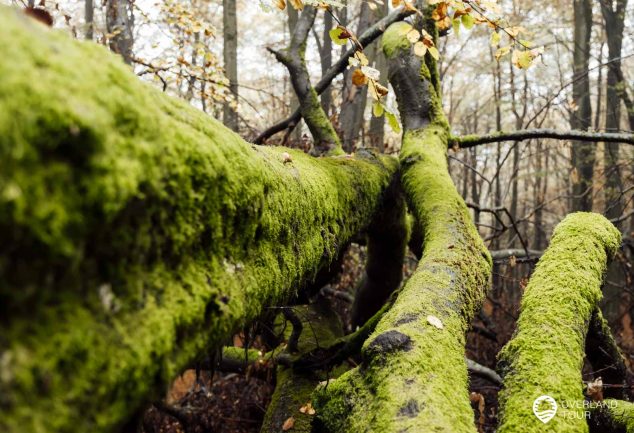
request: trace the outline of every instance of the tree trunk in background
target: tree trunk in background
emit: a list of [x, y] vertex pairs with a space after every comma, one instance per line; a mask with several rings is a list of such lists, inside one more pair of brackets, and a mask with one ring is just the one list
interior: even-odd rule
[[[375, 148], [381, 152], [385, 150], [386, 144], [384, 141], [385, 127], [385, 116], [377, 117], [371, 116], [369, 131], [369, 147]], [[374, 48], [375, 68], [379, 71], [380, 75], [379, 83], [387, 88], [388, 84], [388, 71], [387, 60], [382, 50], [377, 48], [382, 45], [382, 39], [378, 39]], [[385, 0], [381, 14], [381, 16], [386, 16], [389, 12], [389, 3]]]
[[[339, 126], [344, 150], [349, 153], [353, 151], [356, 142], [364, 120], [364, 115], [367, 99], [367, 86], [359, 87], [352, 84], [352, 73], [355, 68], [350, 68], [344, 74], [344, 88], [342, 92], [343, 98], [339, 120]], [[356, 34], [359, 35], [374, 23], [377, 19], [377, 14], [373, 13], [367, 2], [362, 3], [359, 21]], [[367, 48], [366, 54], [372, 62], [371, 49]]]
[[[322, 77], [326, 74], [327, 70], [332, 66], [332, 42], [329, 33], [333, 26], [333, 17], [331, 13], [327, 11], [324, 11], [324, 20], [323, 43], [320, 55], [321, 59], [321, 67]], [[321, 95], [321, 104], [323, 109], [327, 116], [329, 116], [332, 103], [332, 88], [330, 85]]]
[[[574, 14], [573, 71], [573, 106], [570, 116], [571, 129], [584, 130], [591, 129], [592, 111], [590, 97], [590, 81], [588, 68], [590, 55], [590, 41], [592, 25], [592, 0], [574, 0], [573, 10]], [[592, 187], [593, 169], [595, 157], [595, 144], [587, 142], [572, 142], [572, 162], [573, 174], [571, 178], [572, 182], [572, 197], [571, 204], [572, 210], [590, 211], [592, 207]]]
[[[601, 10], [604, 18], [608, 49], [609, 65], [607, 73], [606, 108], [606, 131], [611, 132], [620, 131], [621, 103], [619, 92], [619, 87], [622, 83], [621, 62], [621, 55], [624, 25], [625, 11], [627, 4], [627, 0], [617, 0], [613, 2], [609, 0], [601, 0]], [[619, 143], [606, 143], [604, 160], [606, 181], [605, 186], [605, 215], [609, 218], [615, 218], [620, 216], [623, 210], [623, 204], [621, 195], [622, 185], [620, 170], [618, 166], [619, 158]]]
[[234, 131], [238, 131], [238, 115], [236, 110], [238, 99], [238, 80], [237, 57], [238, 42], [237, 27], [236, 0], [223, 0], [223, 55], [225, 75], [229, 80], [230, 91], [233, 97], [232, 103], [225, 103], [223, 111], [223, 122], [226, 126]]
[[133, 37], [134, 18], [129, 0], [106, 0], [106, 28], [109, 35], [109, 46], [112, 51], [121, 55], [126, 64], [132, 65], [134, 36]]
[[85, 40], [92, 40], [94, 32], [94, 7], [93, 0], [85, 0]]
[[[289, 40], [290, 40], [294, 32], [298, 19], [298, 11], [290, 5], [290, 1], [287, 5]], [[302, 124], [303, 120], [300, 120], [295, 128], [291, 134], [293, 141], [298, 142], [301, 140], [302, 132]], [[290, 95], [290, 112], [292, 113], [299, 108], [299, 102], [295, 93], [291, 88]]]
[[28, 7], [34, 7], [35, 5], [35, 0], [29, 0], [28, 3]]

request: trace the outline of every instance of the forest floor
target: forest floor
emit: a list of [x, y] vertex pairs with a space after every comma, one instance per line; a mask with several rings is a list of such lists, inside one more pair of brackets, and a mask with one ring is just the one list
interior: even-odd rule
[[[212, 381], [203, 373], [203, 378], [207, 384], [206, 394], [195, 387], [195, 370], [188, 370], [173, 383], [165, 401], [172, 407], [180, 409], [178, 414], [170, 414], [153, 406], [143, 416], [143, 433], [258, 433], [275, 385], [273, 370], [270, 365], [268, 372], [255, 374], [215, 373]], [[487, 367], [495, 369], [496, 355], [506, 342], [511, 338], [518, 315], [521, 297], [534, 263], [520, 263], [512, 260], [494, 266], [493, 286], [480, 313], [473, 321], [473, 327], [467, 337], [467, 357]], [[365, 248], [353, 244], [345, 255], [341, 272], [331, 284], [329, 300], [340, 316], [345, 327], [349, 328], [351, 303], [344, 298], [351, 298], [363, 272], [363, 264], [365, 260]], [[479, 377], [470, 376], [470, 389], [474, 420], [480, 433], [494, 433], [497, 422], [499, 386]], [[414, 271], [417, 262], [414, 256], [409, 253], [404, 266], [405, 279]], [[631, 372], [630, 359], [634, 359], [634, 348], [621, 345]], [[239, 335], [234, 337], [234, 345], [241, 347], [243, 338]], [[591, 371], [585, 368], [584, 380], [591, 379]], [[256, 340], [254, 348], [263, 349]], [[333, 296], [332, 292], [338, 292], [339, 296]]]

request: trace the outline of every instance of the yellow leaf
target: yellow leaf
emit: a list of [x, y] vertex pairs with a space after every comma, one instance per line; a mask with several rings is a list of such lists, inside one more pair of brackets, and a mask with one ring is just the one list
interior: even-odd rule
[[466, 29], [471, 29], [473, 26], [475, 22], [474, 18], [470, 15], [468, 14], [466, 14], [461, 16], [461, 20], [463, 25]]
[[303, 4], [302, 0], [289, 0], [290, 3], [293, 8], [297, 10], [303, 10]]
[[428, 315], [427, 318], [427, 322], [431, 325], [439, 329], [443, 329], [445, 327], [444, 326], [441, 320], [437, 317], [432, 315]]
[[412, 43], [415, 43], [420, 39], [421, 35], [419, 31], [415, 29], [411, 29], [406, 35], [407, 39]]
[[384, 112], [384, 108], [383, 105], [379, 102], [377, 101], [373, 103], [373, 115], [376, 117], [380, 117], [382, 116]]
[[402, 2], [402, 0], [392, 0], [392, 6], [395, 7], [399, 7]]
[[428, 50], [429, 54], [436, 60], [439, 60], [439, 53], [436, 47], [429, 47]]
[[286, 6], [286, 4], [285, 0], [275, 0], [275, 4], [279, 10], [285, 10]]
[[496, 51], [495, 56], [496, 60], [500, 61], [498, 60], [508, 54], [509, 54], [510, 50], [511, 50], [511, 46], [504, 46], [506, 47], [501, 47]]
[[367, 66], [369, 63], [369, 61], [366, 55], [365, 55], [363, 51], [356, 51], [355, 56], [361, 66]]
[[350, 37], [349, 32], [345, 28], [338, 26], [329, 31], [330, 38], [335, 44], [340, 45], [345, 45]]
[[427, 50], [427, 46], [422, 42], [419, 41], [414, 44], [414, 54], [417, 56], [422, 57], [426, 54]]
[[497, 47], [499, 44], [501, 39], [501, 35], [497, 32], [494, 32], [491, 34], [490, 43], [492, 47]]
[[395, 114], [388, 111], [385, 111], [385, 115], [390, 126], [395, 133], [399, 133], [401, 132], [401, 128], [397, 118]]
[[458, 18], [454, 18], [452, 21], [453, 30], [456, 36], [459, 36], [460, 30], [461, 20]]
[[514, 50], [512, 56], [512, 64], [521, 69], [525, 69], [530, 67], [534, 58], [534, 54], [530, 51]]

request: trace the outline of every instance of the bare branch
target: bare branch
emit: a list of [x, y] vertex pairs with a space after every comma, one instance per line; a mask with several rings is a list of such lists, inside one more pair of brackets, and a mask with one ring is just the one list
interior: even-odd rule
[[550, 129], [533, 129], [529, 130], [521, 130], [510, 132], [499, 131], [484, 135], [467, 135], [459, 137], [452, 137], [450, 141], [450, 145], [462, 148], [470, 148], [478, 145], [506, 141], [519, 141], [532, 139], [547, 138], [562, 140], [570, 140], [613, 143], [625, 143], [634, 145], [634, 133], [630, 132], [624, 133], [613, 133], [582, 131], [577, 130], [561, 131]]
[[[369, 28], [358, 37], [359, 42], [363, 47], [367, 46], [380, 36], [390, 24], [400, 21], [414, 13], [401, 7], [394, 10], [388, 15]], [[327, 89], [336, 76], [343, 72], [348, 67], [348, 59], [353, 56], [358, 47], [354, 46], [347, 50], [337, 62], [331, 66], [321, 79], [314, 87], [315, 91], [320, 94]], [[253, 142], [257, 144], [262, 144], [273, 135], [288, 128], [293, 129], [302, 117], [299, 107], [292, 115], [270, 127], [265, 130], [256, 137]]]

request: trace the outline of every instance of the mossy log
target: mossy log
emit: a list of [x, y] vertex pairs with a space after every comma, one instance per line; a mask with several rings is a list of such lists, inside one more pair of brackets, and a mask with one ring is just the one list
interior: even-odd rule
[[596, 402], [592, 404], [590, 412], [590, 417], [588, 422], [590, 427], [590, 433], [634, 433], [634, 403], [612, 399], [607, 399], [600, 402]]
[[313, 158], [291, 149], [252, 146], [203, 113], [140, 82], [121, 60], [96, 44], [74, 41], [59, 31], [50, 30], [14, 10], [2, 7], [0, 13], [0, 243], [0, 431], [7, 432], [113, 431], [147, 401], [159, 396], [168, 382], [195, 357], [222, 344], [226, 338], [259, 315], [264, 307], [284, 302], [336, 256], [339, 249], [370, 222], [398, 165], [394, 158], [360, 157]]
[[499, 369], [503, 378], [504, 386], [500, 393], [500, 433], [530, 432], [544, 432], [544, 424], [533, 414], [533, 403], [539, 397], [545, 395], [552, 397], [559, 407], [553, 419], [548, 422], [548, 431], [560, 433], [583, 433], [588, 431], [583, 405], [584, 398], [581, 372], [584, 360], [585, 340], [592, 314], [602, 296], [601, 287], [608, 260], [620, 246], [620, 233], [610, 222], [601, 215], [589, 213], [574, 213], [566, 217], [555, 229], [549, 246], [538, 263], [523, 296], [520, 314], [514, 336], [499, 354]]
[[[383, 48], [388, 58], [390, 80], [395, 90], [405, 131], [400, 158], [404, 191], [424, 240], [422, 258], [416, 271], [400, 292], [394, 304], [383, 316], [362, 348], [362, 365], [342, 375], [316, 394], [317, 415], [328, 430], [334, 432], [400, 432], [405, 431], [476, 432], [469, 398], [467, 368], [464, 356], [465, 334], [472, 318], [481, 305], [489, 280], [492, 264], [490, 257], [472, 221], [468, 210], [449, 176], [447, 165], [447, 148], [448, 130], [440, 103], [438, 76], [435, 62], [428, 55], [425, 63], [411, 53], [411, 44], [404, 35], [412, 28], [408, 23], [398, 23], [388, 28], [383, 37]], [[436, 31], [433, 22], [427, 22], [428, 32]]]

